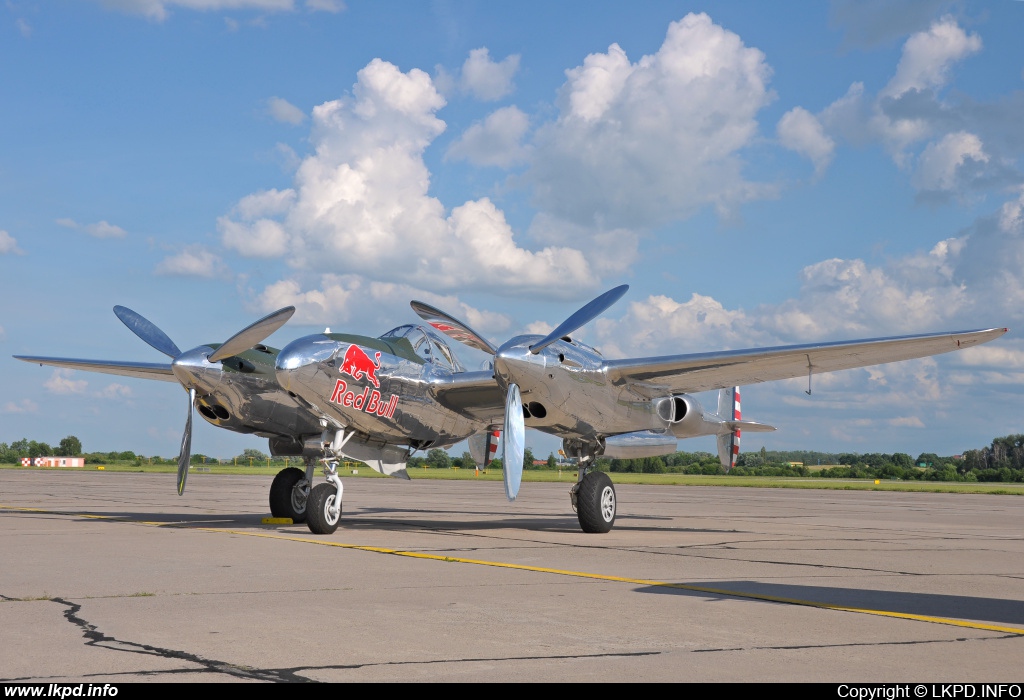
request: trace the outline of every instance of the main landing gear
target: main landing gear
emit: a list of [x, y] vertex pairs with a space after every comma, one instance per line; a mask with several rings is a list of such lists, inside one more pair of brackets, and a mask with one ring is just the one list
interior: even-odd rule
[[305, 471], [292, 467], [285, 468], [276, 475], [271, 485], [269, 498], [271, 513], [275, 518], [290, 518], [295, 523], [301, 523], [306, 521], [308, 500], [316, 461], [312, 459], [305, 459], [306, 467]]
[[617, 501], [614, 486], [607, 474], [593, 470], [596, 456], [595, 451], [582, 445], [573, 445], [573, 450], [565, 449], [566, 453], [571, 454], [575, 453], [578, 459], [579, 475], [577, 483], [570, 489], [570, 499], [582, 530], [587, 533], [607, 533], [612, 529], [616, 517]]

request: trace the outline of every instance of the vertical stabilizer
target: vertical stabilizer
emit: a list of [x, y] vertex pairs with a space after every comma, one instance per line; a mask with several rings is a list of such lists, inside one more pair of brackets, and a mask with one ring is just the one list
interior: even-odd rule
[[485, 470], [488, 466], [497, 456], [497, 448], [501, 433], [501, 430], [488, 430], [488, 431], [471, 436], [468, 441], [472, 457], [477, 466], [477, 473], [481, 469]]
[[[738, 427], [733, 430], [718, 434], [717, 439], [719, 458], [723, 467], [727, 472], [735, 465], [739, 452], [741, 431]], [[738, 386], [730, 389], [721, 389], [719, 393], [718, 410], [718, 416], [727, 421], [741, 421], [741, 411], [740, 390]]]

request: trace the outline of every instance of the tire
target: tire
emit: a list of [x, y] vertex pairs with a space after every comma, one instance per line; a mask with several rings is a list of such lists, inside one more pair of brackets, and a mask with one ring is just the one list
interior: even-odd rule
[[341, 516], [341, 507], [336, 514], [333, 518], [328, 509], [334, 504], [337, 493], [336, 487], [330, 483], [321, 483], [312, 489], [307, 504], [307, 525], [313, 534], [331, 534], [335, 532], [339, 524]]
[[306, 478], [303, 471], [292, 466], [282, 470], [275, 476], [270, 489], [269, 499], [271, 514], [276, 518], [291, 518], [294, 523], [301, 523], [306, 520], [307, 500], [306, 493], [302, 490], [294, 487]]
[[612, 528], [616, 515], [617, 503], [615, 491], [612, 481], [606, 473], [594, 471], [586, 474], [580, 483], [577, 493], [577, 515], [582, 530], [587, 533], [608, 533]]

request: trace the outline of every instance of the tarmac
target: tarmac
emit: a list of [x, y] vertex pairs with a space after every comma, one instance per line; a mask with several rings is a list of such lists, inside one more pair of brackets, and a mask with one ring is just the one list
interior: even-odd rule
[[80, 471], [4, 470], [0, 472], [0, 682], [416, 682], [822, 682], [1021, 683], [1024, 672], [1024, 500], [1021, 496], [752, 488], [619, 485], [617, 525], [606, 535], [581, 533], [564, 484], [525, 482], [515, 503], [506, 502], [501, 482], [346, 478], [342, 526], [331, 536], [315, 536], [303, 525], [263, 525], [271, 477], [191, 474], [184, 497], [176, 495], [174, 475]]

